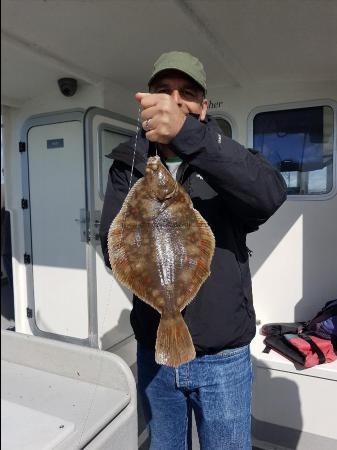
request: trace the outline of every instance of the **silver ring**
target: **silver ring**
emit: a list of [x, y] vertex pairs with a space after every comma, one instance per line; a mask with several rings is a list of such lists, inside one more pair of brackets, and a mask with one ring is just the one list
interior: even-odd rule
[[145, 130], [148, 131], [150, 130], [150, 123], [151, 119], [147, 119], [145, 122]]

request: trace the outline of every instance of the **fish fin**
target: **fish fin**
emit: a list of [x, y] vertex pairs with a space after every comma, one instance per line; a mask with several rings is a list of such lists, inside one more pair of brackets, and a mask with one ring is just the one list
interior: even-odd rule
[[155, 359], [158, 364], [160, 364], [172, 367], [177, 367], [194, 359], [196, 355], [191, 336], [187, 326], [180, 312], [173, 317], [163, 313], [158, 327], [157, 334]]

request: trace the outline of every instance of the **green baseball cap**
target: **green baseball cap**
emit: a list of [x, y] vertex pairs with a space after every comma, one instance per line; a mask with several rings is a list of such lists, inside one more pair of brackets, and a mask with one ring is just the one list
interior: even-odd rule
[[172, 51], [167, 53], [163, 53], [154, 64], [154, 68], [150, 79], [148, 85], [150, 86], [152, 82], [159, 72], [170, 69], [178, 70], [186, 74], [190, 77], [206, 91], [206, 74], [204, 68], [202, 64], [197, 58], [186, 52]]

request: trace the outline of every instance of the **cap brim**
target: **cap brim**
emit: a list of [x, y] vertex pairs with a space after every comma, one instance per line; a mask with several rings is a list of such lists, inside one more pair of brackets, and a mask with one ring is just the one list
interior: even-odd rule
[[159, 71], [153, 74], [148, 82], [148, 86], [150, 87], [153, 81], [161, 74], [166, 71], [173, 70], [180, 72], [190, 77], [206, 94], [206, 87], [200, 84], [200, 82], [195, 79], [193, 75], [183, 68], [178, 68], [177, 66], [171, 67], [173, 66], [169, 66], [159, 70]]

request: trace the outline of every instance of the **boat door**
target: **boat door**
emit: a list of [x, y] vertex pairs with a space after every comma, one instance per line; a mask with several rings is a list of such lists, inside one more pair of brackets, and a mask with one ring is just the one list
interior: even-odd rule
[[27, 268], [27, 314], [33, 334], [94, 346], [97, 339], [97, 327], [89, 315], [89, 305], [88, 288], [90, 275], [87, 270], [88, 235], [87, 222], [88, 215], [86, 195], [85, 164], [85, 156], [83, 142], [83, 111], [74, 110], [34, 116], [27, 120], [22, 131], [20, 146], [20, 152], [22, 156], [22, 170], [23, 192], [22, 204], [24, 221], [25, 245], [24, 261]]
[[132, 329], [130, 325], [129, 316], [132, 304], [132, 295], [116, 281], [111, 272], [105, 265], [101, 249], [99, 234], [100, 221], [109, 169], [113, 161], [105, 156], [121, 143], [129, 139], [136, 131], [136, 121], [115, 113], [99, 108], [94, 107], [87, 110], [84, 118], [85, 138], [85, 146], [87, 159], [88, 193], [88, 205], [90, 216], [90, 241], [89, 270], [97, 281], [92, 287], [91, 297], [93, 305], [97, 305], [97, 319], [99, 346], [104, 349], [108, 349], [133, 335]]
[[98, 233], [108, 171], [112, 161], [104, 156], [121, 142], [127, 140], [136, 130], [135, 121], [99, 108], [90, 108], [86, 112], [77, 110], [38, 115], [27, 120], [22, 131], [20, 146], [22, 161], [23, 198], [22, 203], [24, 221], [25, 249], [24, 259], [27, 270], [27, 315], [33, 334], [86, 345], [108, 348], [133, 334], [128, 320], [131, 307], [131, 295], [116, 282], [111, 273], [104, 265]]

